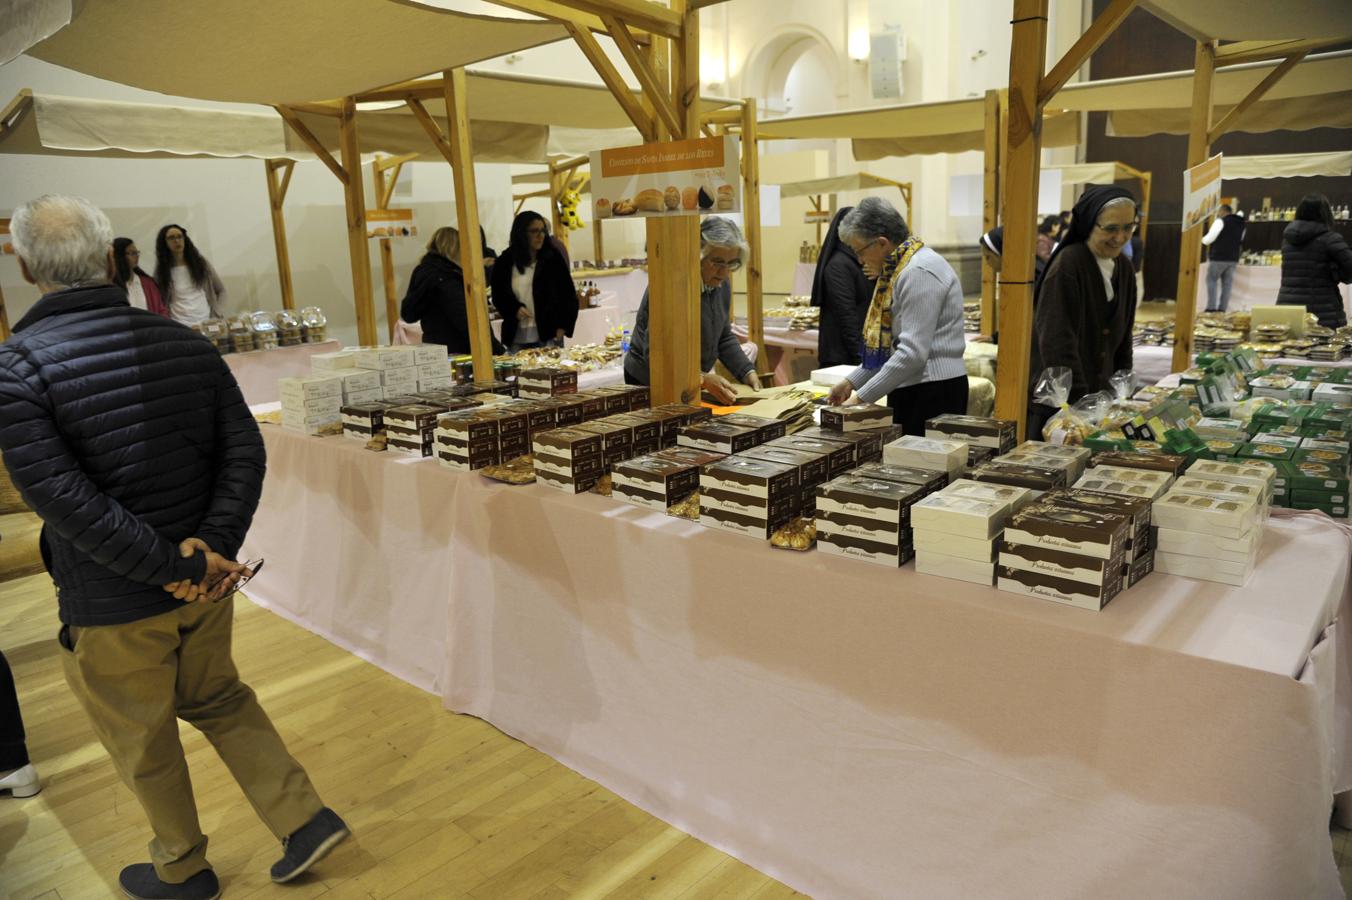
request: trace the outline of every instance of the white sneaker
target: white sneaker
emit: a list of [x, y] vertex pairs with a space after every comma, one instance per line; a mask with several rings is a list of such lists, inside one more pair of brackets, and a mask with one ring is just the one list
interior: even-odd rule
[[9, 792], [14, 798], [26, 798], [36, 795], [42, 789], [37, 772], [33, 765], [29, 764], [0, 777], [0, 793]]

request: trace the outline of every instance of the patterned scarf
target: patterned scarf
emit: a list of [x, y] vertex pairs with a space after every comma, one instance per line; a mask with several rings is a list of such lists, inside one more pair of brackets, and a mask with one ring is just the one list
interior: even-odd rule
[[924, 247], [923, 241], [913, 235], [889, 254], [878, 278], [863, 329], [863, 354], [862, 365], [870, 370], [880, 368], [892, 354], [892, 290], [895, 280], [906, 267], [917, 252]]

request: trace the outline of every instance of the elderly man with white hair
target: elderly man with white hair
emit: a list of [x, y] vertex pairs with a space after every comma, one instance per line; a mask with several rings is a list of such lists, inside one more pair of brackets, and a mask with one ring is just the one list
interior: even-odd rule
[[[735, 389], [727, 380], [713, 372], [715, 362], [720, 361], [741, 382], [757, 389], [762, 387], [754, 366], [731, 331], [731, 298], [730, 273], [741, 268], [747, 249], [742, 233], [734, 222], [723, 217], [709, 216], [701, 221], [700, 238], [701, 247], [700, 268], [701, 280], [700, 361], [703, 389], [720, 402], [729, 403], [735, 398]], [[624, 361], [625, 381], [631, 384], [649, 385], [649, 296], [645, 290]]]
[[120, 874], [120, 887], [129, 897], [205, 900], [219, 896], [220, 886], [207, 857], [177, 723], [180, 717], [206, 734], [262, 819], [283, 843], [283, 857], [272, 868], [273, 881], [287, 882], [308, 868], [348, 834], [343, 821], [322, 803], [305, 772], [290, 754], [250, 688], [241, 682], [230, 653], [234, 592], [249, 569], [234, 561], [259, 501], [266, 464], [262, 438], [230, 370], [207, 339], [184, 326], [129, 304], [125, 289], [112, 283], [112, 228], [105, 214], [80, 198], [48, 195], [18, 207], [10, 224], [22, 274], [43, 293], [0, 348], [0, 449], [15, 486], [43, 522], [41, 553], [56, 586], [61, 628], [57, 637], [65, 676], [122, 778], [144, 809], [153, 831], [149, 862], [127, 866]]
[[911, 232], [900, 213], [885, 200], [870, 196], [859, 203], [837, 227], [841, 238], [854, 251], [868, 275], [877, 278], [874, 296], [864, 322], [862, 365], [834, 388], [829, 398], [834, 405], [855, 402], [875, 403], [886, 397], [893, 410], [893, 421], [903, 426], [905, 434], [924, 434], [926, 420], [942, 413], [967, 413], [968, 383], [964, 361], [963, 297], [959, 279], [949, 263]]

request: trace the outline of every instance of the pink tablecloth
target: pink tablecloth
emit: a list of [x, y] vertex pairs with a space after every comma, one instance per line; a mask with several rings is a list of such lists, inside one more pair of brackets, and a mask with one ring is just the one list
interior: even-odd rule
[[1343, 530], [1314, 515], [1272, 521], [1257, 571], [1243, 590], [1156, 574], [1096, 614], [951, 581], [810, 553], [797, 555], [593, 495], [572, 497], [538, 486], [511, 488], [423, 463], [365, 453], [342, 439], [304, 438], [267, 426], [270, 474], [247, 554], [269, 556], [269, 569], [251, 590], [260, 600], [423, 687], [441, 690], [450, 708], [483, 717], [659, 816], [819, 899], [919, 896], [1082, 897], [1341, 897], [1327, 830], [1330, 797], [1346, 787], [1348, 655], [1339, 650], [1334, 619], [1347, 605], [1349, 542]]
[[311, 372], [310, 358], [313, 354], [331, 352], [341, 349], [341, 343], [336, 340], [252, 352], [225, 354], [225, 359], [240, 386], [246, 402], [251, 405], [273, 402], [279, 399], [277, 384], [278, 378], [305, 375]]
[[[1281, 285], [1281, 266], [1261, 266], [1239, 265], [1235, 270], [1228, 310], [1233, 311], [1249, 309], [1255, 306], [1274, 305]], [[1202, 263], [1199, 268], [1197, 284], [1197, 299], [1196, 308], [1198, 312], [1205, 311], [1207, 299], [1206, 278], [1208, 263]], [[1348, 285], [1339, 285], [1346, 310], [1349, 293]]]

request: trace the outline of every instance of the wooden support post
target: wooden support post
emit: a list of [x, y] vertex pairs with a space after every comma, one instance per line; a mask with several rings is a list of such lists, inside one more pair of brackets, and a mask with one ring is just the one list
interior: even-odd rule
[[476, 381], [490, 381], [493, 376], [492, 341], [489, 324], [482, 243], [479, 238], [479, 217], [477, 207], [477, 187], [475, 179], [467, 102], [466, 76], [463, 67], [443, 72], [443, 84], [456, 196], [457, 219], [460, 238], [460, 260], [464, 278], [474, 376]]
[[[1198, 271], [1200, 262], [1203, 222], [1181, 232], [1180, 260], [1176, 294], [1174, 346], [1172, 371], [1183, 371], [1191, 365], [1193, 338], [1192, 332], [1197, 295]], [[1188, 147], [1187, 168], [1203, 163], [1209, 156], [1209, 137], [1213, 104], [1213, 78], [1215, 62], [1215, 43], [1200, 40], [1196, 45], [1194, 70], [1192, 115]]]
[[339, 119], [341, 167], [346, 176], [344, 184], [349, 249], [351, 262], [355, 311], [359, 345], [366, 346], [375, 345], [378, 340], [372, 291], [371, 271], [365, 212], [365, 199], [361, 171], [361, 162], [355, 115], [355, 103], [351, 97], [343, 99]]
[[763, 306], [762, 236], [759, 196], [759, 146], [757, 138], [757, 100], [747, 97], [743, 101], [743, 120], [741, 130], [742, 169], [744, 193], [743, 202], [746, 240], [749, 248], [749, 258], [746, 262], [746, 302], [749, 338], [758, 348], [757, 371], [769, 371], [767, 350], [764, 338]]
[[[1141, 271], [1144, 272], [1145, 259], [1148, 237], [1148, 225], [1149, 221], [1152, 177], [1151, 172], [1139, 172], [1138, 177], [1142, 190], [1140, 231], [1141, 243], [1140, 252], [1142, 256], [1141, 265]], [[1138, 302], [1145, 299], [1146, 298], [1138, 298]]]
[[593, 214], [592, 218], [593, 238], [594, 242], [593, 257], [598, 266], [605, 260], [603, 238], [602, 220]]
[[1208, 129], [1207, 144], [1213, 144], [1228, 130], [1233, 129], [1241, 117], [1306, 56], [1306, 52], [1299, 52], [1287, 57], [1244, 97], [1225, 114], [1222, 119]]
[[568, 246], [568, 242], [562, 222], [560, 202], [565, 185], [567, 176], [557, 170], [554, 163], [549, 163], [549, 203], [551, 232]]
[[[271, 218], [282, 303], [284, 309], [291, 310], [295, 309], [294, 291], [284, 217], [283, 204], [295, 163], [288, 159], [265, 159], [265, 174], [267, 182]], [[276, 175], [279, 171], [284, 173], [280, 183]]]
[[1008, 98], [1008, 116], [1003, 124], [1008, 136], [1008, 154], [1002, 157], [1005, 201], [1003, 210], [1004, 238], [999, 287], [999, 312], [1000, 338], [997, 369], [996, 416], [1018, 422], [1019, 439], [1024, 437], [1029, 391], [1030, 350], [1032, 341], [1036, 208], [1039, 181], [1042, 115], [1037, 95], [1044, 67], [1049, 0], [1015, 0]]
[[[393, 342], [399, 316], [399, 310], [391, 240], [386, 237], [379, 239], [379, 252], [387, 318], [388, 339]], [[372, 170], [374, 195], [377, 209], [388, 209], [390, 198], [402, 167], [402, 162], [392, 162], [387, 158], [377, 157]]]
[[[998, 217], [1000, 206], [999, 154], [1000, 142], [1000, 98], [998, 90], [988, 90], [985, 99], [985, 129], [983, 203], [983, 235], [998, 225]], [[989, 252], [983, 249], [981, 253], [982, 285], [981, 298], [981, 334], [991, 335], [996, 332], [996, 291], [997, 273]]]
[[[700, 395], [700, 331], [699, 220], [695, 217], [647, 218], [649, 273], [649, 356], [651, 389], [653, 404], [697, 401]], [[660, 82], [667, 68], [662, 54], [669, 53], [671, 94], [684, 133], [672, 133], [669, 138], [695, 138], [701, 129], [698, 105], [698, 11], [688, 8], [686, 0], [674, 0], [672, 10], [682, 15], [682, 37], [671, 40], [668, 48], [656, 50], [653, 68]], [[659, 116], [657, 124], [660, 139], [666, 129]]]

